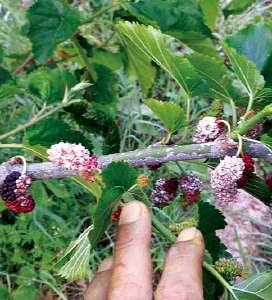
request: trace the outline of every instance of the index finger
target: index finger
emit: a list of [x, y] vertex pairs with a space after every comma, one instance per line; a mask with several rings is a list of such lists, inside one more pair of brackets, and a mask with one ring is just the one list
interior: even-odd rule
[[112, 275], [109, 293], [109, 300], [152, 300], [152, 279], [150, 250], [151, 230], [151, 218], [148, 209], [143, 203], [136, 201], [132, 201], [125, 205], [122, 210], [118, 230], [117, 242], [116, 240]]

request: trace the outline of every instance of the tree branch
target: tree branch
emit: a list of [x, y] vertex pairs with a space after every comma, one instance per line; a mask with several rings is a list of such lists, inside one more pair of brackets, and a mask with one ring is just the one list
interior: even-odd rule
[[[122, 153], [107, 155], [99, 157], [99, 159], [102, 169], [114, 161], [125, 161], [135, 166], [143, 166], [149, 164], [170, 162], [171, 161], [181, 161], [212, 158], [221, 158], [227, 155], [234, 155], [237, 150], [237, 144], [230, 141], [218, 141], [204, 144], [195, 144], [176, 146], [161, 146], [163, 145], [149, 147], [145, 149], [140, 149], [133, 151]], [[27, 165], [27, 173], [35, 179], [63, 178], [68, 177], [79, 176], [78, 172], [69, 170], [49, 162], [44, 162], [42, 163], [32, 163]], [[246, 142], [244, 145], [246, 151], [256, 158], [260, 158], [272, 164], [272, 150], [260, 143]], [[0, 165], [0, 186], [5, 178], [11, 171], [20, 171], [23, 167], [19, 165], [13, 165], [13, 166], [6, 162]], [[16, 145], [16, 148], [23, 148], [23, 145]]]

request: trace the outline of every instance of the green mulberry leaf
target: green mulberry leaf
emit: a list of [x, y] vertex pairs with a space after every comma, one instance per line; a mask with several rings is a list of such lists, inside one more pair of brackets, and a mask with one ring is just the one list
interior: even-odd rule
[[45, 63], [47, 60], [53, 53], [58, 44], [69, 38], [73, 35], [80, 24], [80, 16], [79, 12], [60, 0], [38, 0], [28, 11], [27, 15], [30, 25], [28, 35], [29, 38], [32, 43], [34, 56], [40, 63]]

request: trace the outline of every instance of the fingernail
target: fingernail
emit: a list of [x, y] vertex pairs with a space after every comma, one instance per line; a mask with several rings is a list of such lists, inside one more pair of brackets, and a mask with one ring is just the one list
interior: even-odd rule
[[197, 235], [198, 231], [195, 227], [191, 227], [191, 228], [184, 229], [179, 235], [177, 239], [178, 242], [183, 242], [193, 240]]
[[100, 265], [97, 271], [98, 272], [103, 272], [111, 269], [113, 264], [112, 258], [108, 258], [104, 260]]
[[141, 203], [136, 201], [131, 201], [133, 202], [130, 202], [123, 207], [120, 218], [119, 224], [123, 224], [130, 223], [134, 222], [138, 220], [142, 212], [142, 210], [143, 208]]

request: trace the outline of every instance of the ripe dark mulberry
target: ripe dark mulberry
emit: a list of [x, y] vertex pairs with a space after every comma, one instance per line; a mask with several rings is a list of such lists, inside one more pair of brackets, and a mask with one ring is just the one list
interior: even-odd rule
[[268, 177], [267, 175], [265, 179], [267, 184], [272, 191], [272, 175], [268, 175]]
[[152, 164], [147, 164], [147, 168], [152, 171], [154, 171], [160, 168], [161, 166], [161, 164], [159, 163], [154, 163]]
[[179, 187], [181, 192], [183, 193], [185, 205], [189, 205], [197, 202], [200, 198], [201, 182], [198, 176], [194, 174], [187, 174], [189, 175], [182, 176], [179, 181]]
[[238, 180], [237, 185], [238, 183], [238, 188], [244, 188], [248, 183], [251, 176], [255, 170], [255, 164], [253, 159], [252, 156], [246, 153], [241, 157], [244, 163], [245, 168], [244, 169], [242, 176], [240, 180]]
[[21, 176], [21, 173], [15, 171], [11, 173], [5, 178], [3, 183], [1, 187], [1, 195], [4, 201], [11, 201], [15, 199], [16, 198], [15, 191], [16, 187], [16, 183], [17, 179]]
[[15, 213], [27, 213], [32, 211], [35, 207], [35, 203], [33, 198], [29, 195], [25, 195], [12, 201], [13, 200], [6, 201], [5, 204], [7, 208]]
[[255, 170], [255, 166], [254, 161], [251, 155], [250, 155], [246, 153], [242, 156], [243, 161], [245, 165], [245, 169], [244, 172], [246, 173], [250, 173], [250, 174], [254, 172]]
[[27, 213], [33, 210], [35, 206], [35, 203], [32, 197], [28, 193], [27, 195], [27, 190], [31, 184], [32, 181], [30, 177], [24, 174], [17, 172], [11, 172], [5, 179], [2, 185], [1, 190], [1, 196], [5, 202], [5, 206], [10, 210], [16, 213]]
[[178, 182], [177, 180], [172, 178], [173, 179], [160, 179], [156, 181], [155, 188], [151, 194], [151, 199], [154, 204], [159, 207], [163, 207], [167, 205], [176, 197], [178, 186]]

